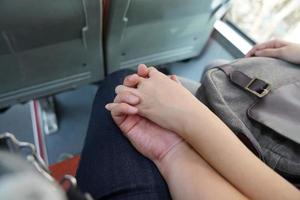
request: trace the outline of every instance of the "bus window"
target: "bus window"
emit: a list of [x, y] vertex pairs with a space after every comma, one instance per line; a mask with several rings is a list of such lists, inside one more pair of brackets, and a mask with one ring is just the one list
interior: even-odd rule
[[249, 37], [256, 42], [262, 42], [274, 38], [279, 38], [295, 42], [300, 42], [300, 0], [279, 0], [275, 1], [271, 0], [235, 0], [232, 2], [232, 6], [226, 17], [226, 20], [233, 24], [243, 32]]

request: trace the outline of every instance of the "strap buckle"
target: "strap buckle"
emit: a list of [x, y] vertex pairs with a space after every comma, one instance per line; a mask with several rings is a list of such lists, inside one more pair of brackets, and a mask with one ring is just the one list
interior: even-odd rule
[[[261, 98], [267, 95], [271, 90], [271, 84], [268, 83], [258, 78], [255, 77], [251, 79], [251, 81], [243, 88], [246, 90], [260, 98]], [[265, 83], [265, 87], [261, 90], [261, 92], [256, 91], [251, 89], [251, 86], [257, 81], [263, 81]]]

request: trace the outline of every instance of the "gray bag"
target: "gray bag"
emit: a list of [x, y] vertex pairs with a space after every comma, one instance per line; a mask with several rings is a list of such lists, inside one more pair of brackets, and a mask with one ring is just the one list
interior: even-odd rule
[[300, 82], [300, 66], [279, 60], [270, 58], [249, 58], [245, 59], [240, 59], [230, 63], [214, 67], [207, 70], [202, 79], [202, 85], [198, 90], [196, 94], [197, 98], [205, 104], [219, 117], [224, 121], [227, 125], [247, 147], [273, 169], [299, 188], [300, 188]]

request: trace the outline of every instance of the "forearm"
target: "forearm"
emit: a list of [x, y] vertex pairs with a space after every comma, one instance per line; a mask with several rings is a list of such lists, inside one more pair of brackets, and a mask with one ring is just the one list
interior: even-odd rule
[[183, 141], [174, 148], [159, 162], [155, 162], [158, 168], [165, 179], [168, 185], [171, 194], [173, 199], [178, 200], [182, 199], [186, 200], [199, 199], [245, 199], [245, 197], [231, 185], [212, 168], [189, 146]]
[[203, 105], [199, 103], [195, 108], [193, 112], [189, 113], [189, 119], [184, 118], [184, 127], [181, 132], [180, 135], [187, 140], [200, 155], [215, 169], [238, 189], [248, 197], [252, 199], [299, 199], [299, 191], [272, 170], [262, 162], [239, 141], [239, 140], [225, 124]]

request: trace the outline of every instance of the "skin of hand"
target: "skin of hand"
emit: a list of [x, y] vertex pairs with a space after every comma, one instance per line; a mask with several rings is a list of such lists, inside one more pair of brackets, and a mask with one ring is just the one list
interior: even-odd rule
[[[127, 86], [123, 85], [116, 87], [116, 93], [119, 94], [126, 92], [130, 92], [136, 96], [140, 99], [140, 103], [135, 106], [138, 110], [138, 114], [154, 122], [167, 129], [177, 133], [181, 132], [183, 127], [182, 124], [182, 118], [189, 117], [185, 114], [188, 113], [193, 112], [195, 105], [201, 105], [201, 103], [186, 89], [180, 84], [174, 81], [154, 68], [150, 67], [148, 70], [148, 78], [140, 77], [138, 79], [136, 74], [128, 78], [135, 79], [134, 83], [138, 82], [137, 88], [130, 87], [130, 85]], [[157, 89], [159, 86], [159, 90]]]
[[187, 141], [198, 153], [204, 159], [216, 170], [241, 192], [251, 199], [299, 199], [299, 193], [294, 187], [268, 167], [249, 151], [222, 121], [218, 118], [205, 106], [196, 99], [191, 98], [193, 95], [184, 90], [180, 85], [172, 81], [166, 76], [151, 68], [148, 68], [148, 78], [131, 76], [138, 85], [130, 88], [125, 86], [119, 86], [115, 89], [117, 94], [127, 91], [140, 98], [140, 103], [135, 106], [138, 110], [138, 113], [155, 122], [159, 125], [172, 130], [177, 133]]
[[[114, 121], [124, 134], [131, 142], [140, 153], [147, 157], [155, 162], [161, 161], [166, 154], [179, 143], [182, 142], [182, 138], [176, 134], [159, 126], [153, 122], [141, 116], [137, 115], [138, 109], [132, 106], [139, 104], [139, 98], [127, 91], [120, 93], [114, 98], [114, 103], [106, 105], [106, 109], [110, 110]], [[124, 82], [125, 84], [129, 85], [133, 85], [134, 81], [137, 77], [137, 75], [133, 75], [133, 77], [127, 77]], [[173, 77], [172, 80], [178, 80]]]
[[276, 58], [290, 62], [296, 64], [300, 64], [300, 44], [293, 43], [281, 40], [275, 39], [277, 40], [271, 40], [271, 41], [255, 45], [246, 55], [245, 57], [250, 57], [254, 56], [261, 57], [269, 57]]

